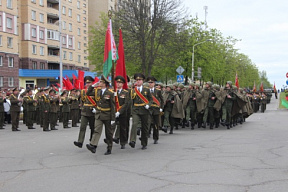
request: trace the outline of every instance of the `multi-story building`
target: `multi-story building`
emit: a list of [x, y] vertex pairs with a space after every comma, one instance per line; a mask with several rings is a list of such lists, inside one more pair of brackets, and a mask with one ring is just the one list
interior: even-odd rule
[[[73, 72], [77, 77], [77, 70], [89, 71], [88, 50], [88, 0], [0, 0], [0, 6], [2, 11], [0, 11], [0, 38], [1, 36], [0, 47], [1, 60], [0, 69], [0, 88], [2, 79], [2, 87], [6, 88], [18, 86], [18, 81], [20, 86], [24, 87], [38, 85], [39, 88], [59, 81], [60, 71], [60, 63], [62, 63], [63, 69], [63, 76], [68, 75], [71, 79]], [[19, 67], [19, 82], [18, 79], [18, 65]], [[2, 68], [7, 71], [4, 75]], [[60, 50], [62, 54], [60, 59]], [[10, 70], [14, 72], [9, 74]]]
[[19, 22], [17, 1], [9, 0], [0, 0], [0, 88], [2, 87], [6, 88], [11, 87], [18, 86], [19, 82], [18, 76], [19, 62], [19, 52], [18, 39], [19, 35], [18, 24]]

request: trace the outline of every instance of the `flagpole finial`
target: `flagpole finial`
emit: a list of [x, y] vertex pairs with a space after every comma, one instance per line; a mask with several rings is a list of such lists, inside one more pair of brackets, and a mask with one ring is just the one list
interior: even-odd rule
[[112, 11], [110, 9], [108, 12], [108, 16], [111, 20], [112, 15]]

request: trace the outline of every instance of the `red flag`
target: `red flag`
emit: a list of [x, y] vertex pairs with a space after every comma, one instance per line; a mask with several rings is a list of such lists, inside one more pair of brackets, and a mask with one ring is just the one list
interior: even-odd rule
[[66, 74], [66, 79], [64, 77], [63, 80], [64, 82], [64, 78], [65, 79], [66, 85], [67, 90], [69, 90], [73, 89], [73, 86], [68, 76]]
[[256, 92], [256, 85], [254, 80], [254, 84], [252, 92]]
[[80, 89], [84, 89], [84, 71], [78, 70], [78, 84]]
[[260, 92], [264, 92], [263, 82], [261, 82], [260, 91]]
[[96, 76], [94, 79], [94, 82], [91, 84], [94, 84], [98, 82], [99, 80], [100, 79]]
[[59, 87], [60, 87], [62, 86], [58, 83], [55, 84]]
[[59, 91], [59, 90], [56, 86], [52, 84], [53, 89], [57, 91], [58, 93]]
[[[115, 71], [115, 77], [119, 75], [123, 76], [126, 82], [125, 84], [124, 82], [123, 89], [128, 89], [127, 80], [126, 70], [125, 63], [124, 46], [123, 42], [122, 31], [123, 30], [119, 29], [119, 41], [118, 52], [119, 60], [118, 58], [117, 63]], [[115, 88], [116, 90], [116, 86], [115, 85]], [[116, 85], [116, 81], [115, 84]]]
[[235, 85], [239, 90], [239, 84], [237, 72], [236, 73], [235, 81]]
[[73, 73], [72, 75], [73, 81], [73, 85], [75, 89], [79, 89], [78, 85], [77, 84], [77, 78]]

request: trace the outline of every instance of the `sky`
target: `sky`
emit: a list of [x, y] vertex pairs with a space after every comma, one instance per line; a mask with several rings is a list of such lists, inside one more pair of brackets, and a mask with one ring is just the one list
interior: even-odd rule
[[199, 21], [205, 21], [205, 15], [204, 6], [208, 6], [207, 23], [209, 28], [215, 28], [222, 32], [225, 37], [231, 36], [237, 39], [242, 39], [234, 46], [240, 51], [238, 52], [247, 55], [258, 68], [261, 71], [266, 71], [268, 79], [272, 84], [276, 83], [276, 88], [279, 89], [286, 85], [286, 73], [288, 73], [288, 0], [203, 0], [182, 0], [183, 4], [187, 8], [188, 14], [195, 18], [197, 14]]

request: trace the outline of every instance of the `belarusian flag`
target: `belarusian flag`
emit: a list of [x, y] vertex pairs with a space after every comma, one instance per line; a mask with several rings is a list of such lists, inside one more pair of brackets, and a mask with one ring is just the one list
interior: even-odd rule
[[108, 77], [108, 75], [110, 72], [112, 68], [112, 61], [116, 62], [116, 61], [118, 58], [118, 56], [115, 42], [114, 37], [112, 31], [112, 22], [110, 18], [108, 25], [106, 33], [105, 42], [104, 57], [103, 74], [106, 77]]
[[239, 84], [237, 72], [236, 73], [235, 81], [235, 85], [239, 90]]

